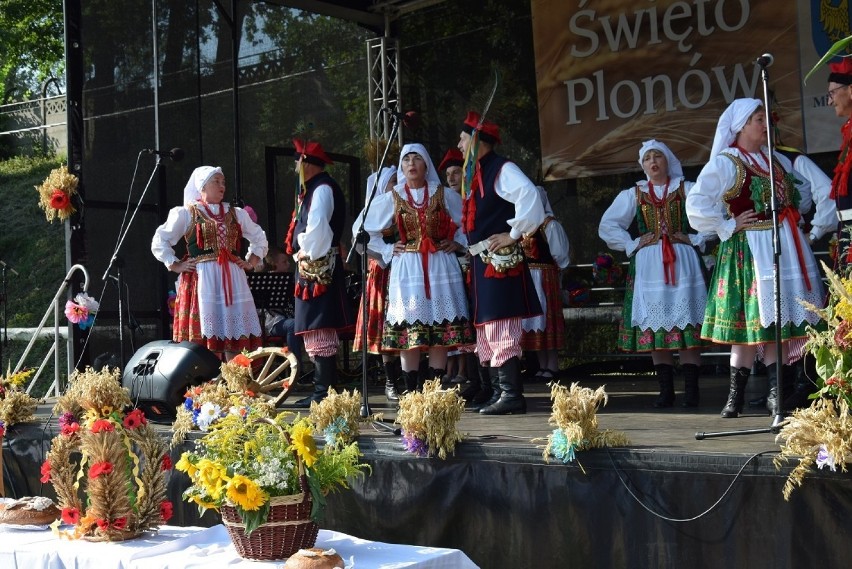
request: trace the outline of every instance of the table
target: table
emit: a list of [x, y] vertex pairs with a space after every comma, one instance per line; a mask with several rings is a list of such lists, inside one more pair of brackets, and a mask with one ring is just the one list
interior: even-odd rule
[[[226, 567], [239, 569], [258, 568], [282, 568], [284, 561], [261, 562], [242, 559], [238, 556], [223, 524], [209, 528], [162, 526], [157, 534], [151, 533], [127, 542], [97, 543], [59, 539], [49, 530], [20, 530], [4, 529], [0, 524], [0, 566], [4, 569], [181, 569]], [[320, 530], [315, 547], [326, 549], [334, 548], [345, 561], [348, 569], [393, 569], [402, 568], [425, 569], [477, 569], [476, 565], [461, 551], [453, 549], [392, 544], [365, 540], [342, 533], [328, 530]]]

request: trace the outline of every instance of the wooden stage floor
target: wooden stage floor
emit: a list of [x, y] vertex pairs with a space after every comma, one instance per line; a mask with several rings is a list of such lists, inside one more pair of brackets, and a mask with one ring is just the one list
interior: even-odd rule
[[[695, 434], [769, 428], [773, 420], [764, 409], [749, 409], [748, 404], [749, 397], [757, 397], [757, 393], [747, 394], [744, 416], [734, 419], [722, 419], [719, 414], [727, 399], [729, 378], [721, 375], [702, 376], [700, 380], [701, 402], [700, 407], [687, 409], [680, 406], [683, 386], [682, 379], [676, 377], [675, 384], [678, 399], [673, 408], [659, 410], [652, 407], [658, 392], [656, 377], [649, 375], [612, 375], [607, 377], [564, 378], [560, 380], [565, 386], [576, 380], [584, 387], [595, 388], [603, 384], [609, 398], [608, 403], [598, 411], [599, 428], [623, 431], [630, 438], [630, 447], [647, 451], [682, 453], [717, 453], [749, 455], [779, 449], [773, 433], [749, 434], [696, 440]], [[524, 385], [529, 410], [526, 415], [485, 416], [475, 412], [464, 412], [458, 428], [465, 435], [465, 442], [516, 447], [525, 454], [531, 449], [540, 449], [544, 442], [533, 440], [546, 437], [554, 428], [547, 423], [551, 412], [550, 388], [543, 382], [529, 382]], [[397, 415], [394, 407], [388, 405], [382, 386], [370, 384], [369, 401], [373, 413], [382, 413], [385, 419], [392, 420]], [[383, 429], [375, 430], [368, 425], [361, 428], [362, 436], [385, 439], [393, 436]], [[765, 377], [753, 375], [749, 382], [756, 387], [767, 385]], [[296, 393], [287, 400], [294, 401], [304, 393]], [[297, 386], [304, 392], [308, 386]]]

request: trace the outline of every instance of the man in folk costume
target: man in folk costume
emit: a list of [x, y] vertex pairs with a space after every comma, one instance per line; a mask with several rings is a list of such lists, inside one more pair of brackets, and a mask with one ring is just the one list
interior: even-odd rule
[[461, 153], [457, 148], [449, 148], [438, 167], [438, 171], [444, 173], [446, 184], [456, 192], [461, 192], [462, 176], [462, 170], [464, 162], [464, 158]]
[[296, 167], [300, 182], [300, 190], [286, 240], [286, 250], [297, 262], [298, 270], [295, 288], [295, 332], [302, 336], [307, 352], [315, 364], [314, 391], [311, 395], [295, 403], [295, 407], [306, 408], [314, 401], [318, 402], [325, 398], [336, 377], [336, 362], [339, 343], [338, 332], [351, 330], [354, 325], [349, 298], [345, 295], [343, 264], [339, 245], [345, 223], [345, 199], [339, 185], [325, 170], [325, 166], [332, 163], [320, 143], [294, 140]]
[[526, 407], [521, 380], [521, 352], [522, 320], [542, 312], [519, 242], [523, 236], [535, 232], [546, 217], [535, 186], [514, 163], [494, 152], [493, 147], [500, 142], [499, 126], [491, 122], [481, 120], [479, 113], [469, 112], [464, 122], [458, 146], [465, 157], [463, 187], [463, 229], [467, 235], [471, 256], [471, 310], [477, 333], [477, 354], [482, 364], [490, 363], [494, 390], [490, 403], [478, 411], [483, 414], [494, 415], [525, 413]]
[[[837, 116], [847, 119], [841, 128], [842, 141], [838, 162], [835, 168], [831, 188], [831, 197], [835, 202], [839, 224], [837, 266], [847, 268], [852, 262], [852, 247], [847, 246], [852, 228], [852, 172], [852, 59], [845, 57], [838, 63], [829, 63], [830, 72], [828, 86], [828, 103], [833, 106]], [[841, 247], [839, 243], [846, 243], [846, 247]]]

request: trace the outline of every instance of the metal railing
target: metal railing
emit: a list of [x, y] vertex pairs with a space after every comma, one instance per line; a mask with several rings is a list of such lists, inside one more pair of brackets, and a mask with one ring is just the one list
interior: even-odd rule
[[[80, 270], [84, 274], [83, 292], [88, 291], [89, 277], [87, 270], [81, 265], [75, 264], [70, 269], [46, 311], [40, 323], [14, 369], [14, 373], [20, 371], [33, 346], [38, 339], [45, 324], [52, 311], [54, 316], [54, 339], [48, 352], [42, 361], [37, 371], [30, 381], [26, 390], [26, 394], [29, 394], [40, 376], [51, 356], [54, 355], [54, 380], [48, 388], [45, 397], [50, 396], [52, 391], [56, 396], [61, 395], [60, 374], [60, 361], [57, 346], [60, 341], [59, 326], [60, 317], [64, 312], [60, 309], [59, 300], [66, 290], [75, 271]], [[67, 357], [67, 377], [70, 377], [73, 369], [73, 353], [72, 338], [69, 330], [66, 341]]]

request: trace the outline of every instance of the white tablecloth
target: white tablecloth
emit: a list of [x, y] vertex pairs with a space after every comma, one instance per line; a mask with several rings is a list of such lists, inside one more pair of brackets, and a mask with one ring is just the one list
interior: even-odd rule
[[[177, 569], [233, 567], [237, 568], [282, 567], [283, 561], [262, 562], [246, 560], [239, 557], [224, 527], [220, 525], [209, 528], [163, 526], [157, 534], [147, 534], [137, 539], [116, 543], [96, 543], [58, 539], [50, 530], [27, 531], [4, 529], [0, 524], [0, 569]], [[451, 549], [391, 544], [364, 540], [334, 531], [320, 530], [315, 547], [332, 548], [354, 569], [390, 569], [405, 568], [428, 569], [468, 569], [477, 567], [462, 551]]]

